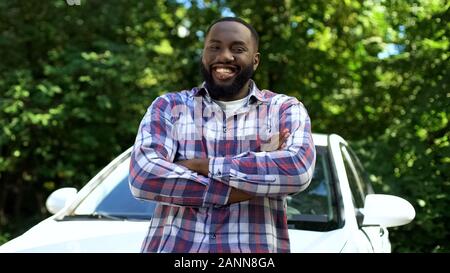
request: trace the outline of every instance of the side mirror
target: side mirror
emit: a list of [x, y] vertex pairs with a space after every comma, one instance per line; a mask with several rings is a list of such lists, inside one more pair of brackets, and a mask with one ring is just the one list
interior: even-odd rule
[[411, 222], [415, 217], [415, 211], [413, 207], [409, 202], [402, 198], [395, 196], [391, 195], [377, 194], [368, 194], [365, 199], [365, 203], [362, 212], [364, 216], [363, 222], [363, 226], [374, 225], [378, 225], [386, 227], [393, 227], [398, 226], [405, 225]]
[[65, 188], [61, 188], [56, 190], [50, 194], [46, 201], [46, 207], [49, 212], [53, 214], [55, 214], [65, 207], [65, 206], [70, 204], [73, 200], [75, 197], [77, 193], [77, 188], [67, 187]]

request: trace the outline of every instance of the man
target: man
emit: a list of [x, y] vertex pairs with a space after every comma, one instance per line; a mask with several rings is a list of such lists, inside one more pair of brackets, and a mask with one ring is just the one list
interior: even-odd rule
[[290, 252], [286, 211], [286, 196], [304, 190], [312, 178], [315, 160], [315, 149], [312, 141], [310, 120], [304, 107], [297, 99], [265, 90], [259, 90], [251, 78], [259, 63], [258, 35], [252, 26], [240, 19], [227, 17], [218, 20], [209, 27], [205, 39], [201, 70], [205, 81], [202, 86], [176, 93], [171, 93], [158, 97], [149, 108], [140, 125], [131, 159], [129, 184], [133, 195], [139, 199], [158, 201], [147, 236], [142, 245], [142, 252]]

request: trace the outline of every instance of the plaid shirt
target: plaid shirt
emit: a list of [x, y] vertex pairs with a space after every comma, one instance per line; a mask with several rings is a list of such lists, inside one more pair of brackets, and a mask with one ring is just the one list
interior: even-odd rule
[[[148, 109], [140, 125], [131, 158], [129, 184], [135, 198], [159, 202], [154, 212], [148, 233], [142, 245], [142, 252], [290, 252], [286, 210], [286, 195], [296, 193], [305, 189], [311, 180], [315, 161], [315, 148], [312, 140], [310, 120], [305, 107], [295, 98], [265, 90], [260, 91], [252, 81], [249, 97], [244, 106], [228, 116], [222, 110], [211, 98], [204, 86], [158, 97]], [[180, 160], [209, 157], [209, 177], [201, 175], [175, 163]], [[286, 127], [290, 133], [285, 148], [272, 151], [264, 151], [263, 146]], [[231, 186], [255, 196], [250, 200], [231, 204], [227, 204]]]

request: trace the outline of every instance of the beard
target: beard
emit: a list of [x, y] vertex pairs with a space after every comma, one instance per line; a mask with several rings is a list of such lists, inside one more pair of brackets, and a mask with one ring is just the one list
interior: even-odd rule
[[253, 75], [254, 73], [253, 65], [251, 64], [243, 68], [235, 77], [232, 83], [228, 85], [220, 85], [215, 83], [211, 72], [206, 69], [205, 65], [201, 61], [201, 72], [203, 76], [204, 80], [206, 84], [206, 87], [210, 95], [214, 99], [232, 99], [244, 86]]

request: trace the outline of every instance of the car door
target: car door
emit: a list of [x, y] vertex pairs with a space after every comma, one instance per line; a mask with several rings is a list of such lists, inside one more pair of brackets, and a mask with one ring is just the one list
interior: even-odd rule
[[388, 232], [385, 227], [377, 226], [362, 226], [363, 216], [361, 212], [363, 208], [366, 195], [374, 193], [374, 192], [369, 180], [365, 178], [365, 173], [358, 159], [352, 150], [347, 145], [341, 144], [341, 150], [347, 175], [349, 182], [355, 207], [355, 217], [357, 217], [358, 226], [360, 230], [369, 241], [374, 252], [391, 252], [390, 243], [388, 237]]

